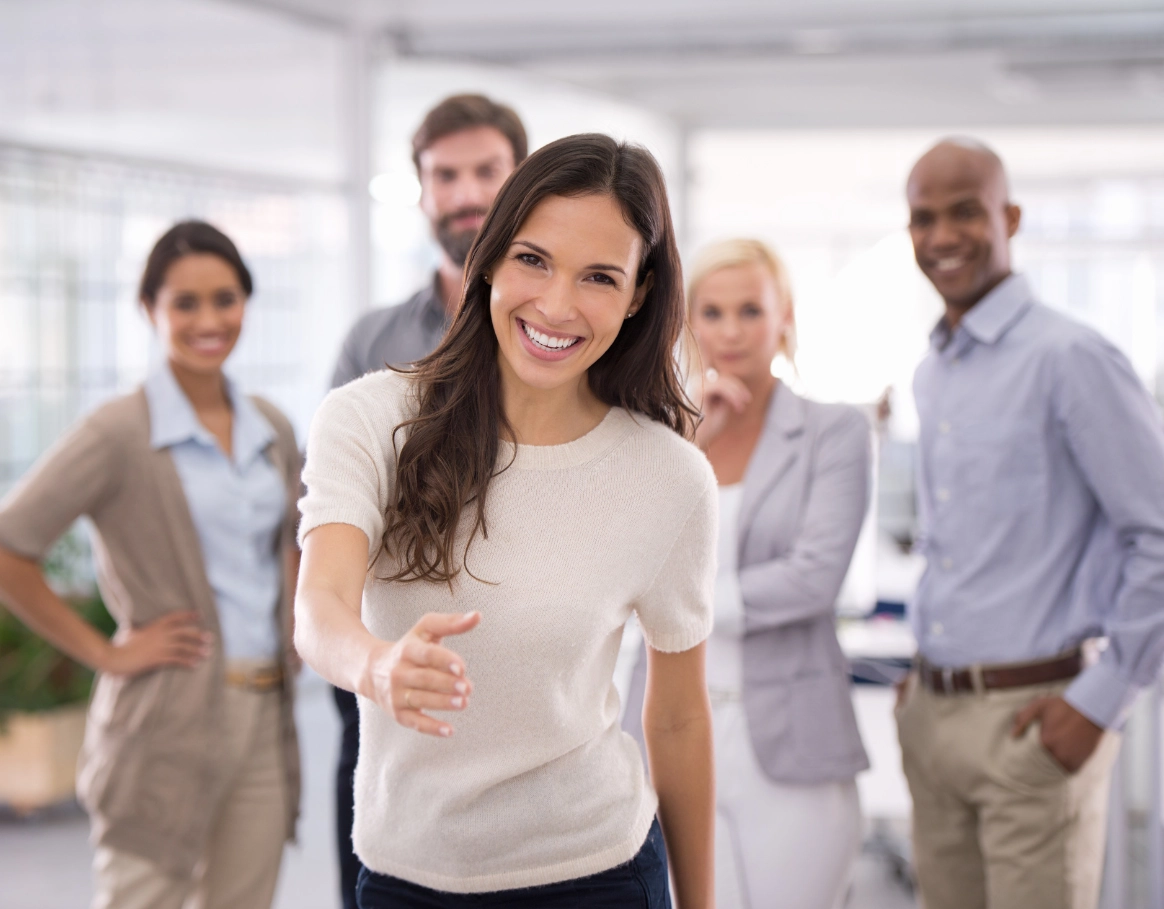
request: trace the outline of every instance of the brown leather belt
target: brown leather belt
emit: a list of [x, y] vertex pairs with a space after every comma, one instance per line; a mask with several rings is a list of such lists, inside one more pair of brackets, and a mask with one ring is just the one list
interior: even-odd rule
[[[1049, 659], [1022, 663], [987, 665], [959, 668], [945, 668], [935, 666], [921, 659], [917, 667], [920, 680], [925, 687], [936, 694], [953, 694], [1041, 685], [1069, 679], [1079, 674], [1085, 665], [1081, 648], [1072, 651]], [[976, 684], [975, 675], [980, 680]]]
[[232, 687], [259, 692], [266, 692], [276, 690], [282, 686], [284, 678], [282, 668], [277, 666], [248, 669], [237, 668], [228, 665], [225, 678], [226, 684]]

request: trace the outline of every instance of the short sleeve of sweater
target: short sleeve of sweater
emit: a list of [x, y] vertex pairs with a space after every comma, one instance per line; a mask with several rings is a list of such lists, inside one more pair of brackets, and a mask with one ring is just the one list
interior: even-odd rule
[[711, 481], [699, 494], [650, 586], [636, 604], [636, 611], [647, 642], [655, 650], [674, 653], [691, 649], [706, 639], [712, 628], [717, 537], [718, 499], [716, 485]]
[[309, 432], [302, 478], [305, 492], [299, 503], [301, 518], [298, 531], [300, 544], [314, 528], [327, 524], [347, 524], [363, 530], [369, 541], [369, 561], [379, 551], [384, 532], [395, 457], [390, 444], [391, 428], [378, 433], [375, 427], [384, 417], [368, 411], [375, 398], [366, 394], [365, 379], [333, 391], [326, 397], [313, 418]]
[[121, 484], [125, 460], [114, 438], [96, 427], [96, 417], [90, 416], [73, 427], [42, 456], [0, 503], [0, 547], [30, 559], [41, 560], [56, 541], [80, 515], [96, 516], [102, 505], [112, 497]]

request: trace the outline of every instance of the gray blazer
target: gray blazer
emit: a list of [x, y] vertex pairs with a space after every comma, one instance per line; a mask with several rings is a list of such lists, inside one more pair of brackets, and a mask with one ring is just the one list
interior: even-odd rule
[[[871, 466], [869, 421], [851, 406], [812, 402], [798, 396], [781, 383], [773, 393], [763, 430], [745, 474], [739, 522], [739, 580], [744, 604], [743, 701], [752, 743], [761, 767], [772, 780], [791, 783], [815, 783], [850, 779], [869, 765], [858, 731], [849, 688], [849, 670], [835, 633], [835, 602], [850, 561], [868, 505]], [[644, 653], [635, 666], [623, 726], [641, 741], [641, 714], [646, 671]]]

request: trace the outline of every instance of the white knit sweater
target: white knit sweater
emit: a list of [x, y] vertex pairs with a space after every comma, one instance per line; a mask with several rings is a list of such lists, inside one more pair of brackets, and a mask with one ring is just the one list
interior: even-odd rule
[[[444, 642], [463, 657], [475, 689], [467, 710], [446, 715], [456, 730], [449, 740], [422, 735], [402, 727], [370, 702], [360, 698], [360, 750], [355, 783], [355, 849], [369, 869], [442, 891], [482, 892], [534, 886], [596, 874], [632, 859], [645, 839], [657, 806], [635, 743], [618, 725], [619, 699], [611, 679], [624, 626], [635, 611], [651, 646], [674, 653], [696, 646], [710, 634], [716, 546], [716, 484], [702, 453], [666, 427], [615, 407], [597, 428], [570, 444], [517, 447], [515, 462], [492, 481], [487, 493], [487, 539], [477, 536], [468, 552], [468, 567], [480, 582], [461, 572], [453, 584], [381, 582], [396, 566], [380, 549], [394, 476], [393, 429], [414, 412], [412, 380], [387, 370], [359, 380], [329, 394], [312, 423], [308, 446], [300, 537], [324, 523], [348, 523], [369, 536], [369, 568], [362, 601], [362, 620], [377, 637], [396, 641], [426, 612], [482, 612], [478, 628]], [[515, 448], [503, 443], [500, 462], [508, 463]]]

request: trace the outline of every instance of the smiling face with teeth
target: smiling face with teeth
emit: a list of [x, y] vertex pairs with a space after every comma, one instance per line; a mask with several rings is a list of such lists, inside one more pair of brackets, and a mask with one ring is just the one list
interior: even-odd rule
[[491, 270], [490, 316], [498, 342], [501, 377], [506, 398], [516, 389], [576, 393], [585, 400], [592, 397], [586, 378], [588, 369], [610, 348], [628, 315], [638, 310], [650, 285], [650, 279], [635, 285], [643, 250], [642, 236], [628, 223], [617, 201], [605, 194], [574, 197], [549, 196], [537, 205], [516, 233], [505, 255]]
[[987, 148], [969, 140], [944, 140], [924, 155], [915, 165], [906, 187], [910, 211], [910, 232], [918, 265], [946, 302], [949, 315], [958, 319], [1011, 273], [1009, 241], [1018, 230], [1022, 211], [1010, 202], [1005, 171], [999, 158]]
[[237, 342], [241, 331], [247, 297], [240, 284], [239, 277], [231, 264], [214, 254], [192, 253], [180, 257], [167, 268], [162, 284], [147, 311], [166, 356], [176, 373], [187, 372], [204, 375], [218, 373]]

